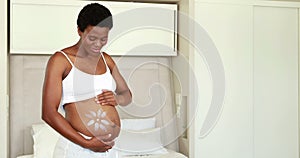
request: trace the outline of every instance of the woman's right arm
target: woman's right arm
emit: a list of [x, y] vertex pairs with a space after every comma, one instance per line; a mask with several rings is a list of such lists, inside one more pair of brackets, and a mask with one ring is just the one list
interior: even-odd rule
[[88, 148], [92, 150], [102, 152], [106, 151], [111, 148], [111, 144], [105, 144], [100, 141], [96, 138], [94, 138], [87, 140], [80, 135], [69, 123], [58, 111], [59, 106], [62, 94], [62, 81], [63, 75], [67, 67], [67, 61], [64, 56], [60, 53], [56, 53], [52, 56], [51, 56], [47, 64], [44, 81], [42, 99], [42, 119], [53, 128], [63, 136], [73, 142], [85, 148]]

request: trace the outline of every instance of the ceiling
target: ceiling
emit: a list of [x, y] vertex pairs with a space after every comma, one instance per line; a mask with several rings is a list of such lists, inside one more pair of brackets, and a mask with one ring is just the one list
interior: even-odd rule
[[155, 3], [170, 3], [175, 4], [173, 3], [177, 3], [181, 0], [103, 0], [106, 1], [112, 1], [127, 2], [140, 2]]

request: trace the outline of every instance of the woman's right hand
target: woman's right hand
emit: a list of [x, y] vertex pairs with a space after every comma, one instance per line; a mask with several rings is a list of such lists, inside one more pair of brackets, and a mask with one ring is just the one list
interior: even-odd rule
[[95, 152], [105, 152], [112, 148], [113, 144], [114, 146], [114, 141], [104, 141], [108, 139], [109, 139], [110, 135], [109, 134], [105, 136], [93, 137], [92, 138], [87, 140], [86, 145], [84, 147], [89, 149]]

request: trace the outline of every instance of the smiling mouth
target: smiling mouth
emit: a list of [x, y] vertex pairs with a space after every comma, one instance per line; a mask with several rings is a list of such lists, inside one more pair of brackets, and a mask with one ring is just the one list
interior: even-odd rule
[[100, 49], [92, 49], [93, 52], [100, 52]]

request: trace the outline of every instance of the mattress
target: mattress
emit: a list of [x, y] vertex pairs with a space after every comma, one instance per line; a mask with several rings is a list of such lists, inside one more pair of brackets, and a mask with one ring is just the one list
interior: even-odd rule
[[[131, 156], [127, 156], [121, 158], [187, 158], [186, 156], [180, 153], [176, 152], [172, 150], [167, 149], [168, 153], [167, 154], [155, 155], [147, 155]], [[20, 155], [22, 156], [18, 156], [17, 158], [33, 158], [33, 155]]]

